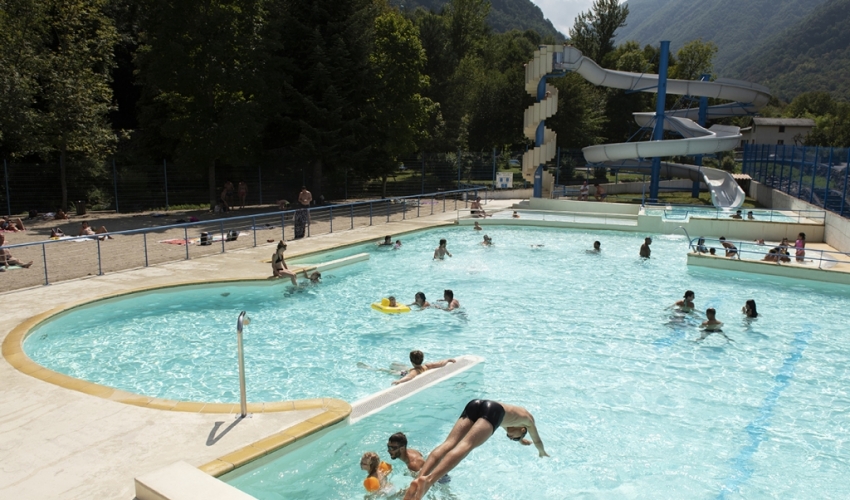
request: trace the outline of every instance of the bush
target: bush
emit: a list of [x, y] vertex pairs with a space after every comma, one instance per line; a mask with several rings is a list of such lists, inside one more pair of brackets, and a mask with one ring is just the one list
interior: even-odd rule
[[721, 169], [728, 172], [735, 172], [737, 165], [733, 157], [727, 156], [722, 159], [720, 166]]

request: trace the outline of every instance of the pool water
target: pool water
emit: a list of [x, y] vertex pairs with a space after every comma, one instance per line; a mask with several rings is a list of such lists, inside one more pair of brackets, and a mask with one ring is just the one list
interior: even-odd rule
[[[719, 210], [713, 207], [669, 207], [665, 208], [659, 207], [657, 208], [645, 208], [644, 214], [651, 216], [660, 216], [670, 220], [686, 220], [690, 217], [698, 218], [717, 219], [729, 219], [736, 211], [732, 209]], [[756, 221], [766, 222], [764, 221], [787, 223], [797, 223], [801, 221], [801, 217], [794, 216], [790, 216], [779, 211], [773, 210], [744, 209], [742, 213], [745, 220], [749, 211], [753, 211], [753, 216]]]
[[[322, 285], [294, 290], [285, 282], [183, 288], [141, 295], [74, 310], [40, 327], [26, 340], [25, 351], [37, 362], [73, 376], [151, 396], [185, 400], [238, 401], [235, 324], [238, 311], [246, 309], [254, 321], [244, 330], [249, 401], [335, 396], [350, 402], [389, 386], [392, 375], [358, 367], [358, 362], [381, 368], [406, 359], [411, 348], [424, 350], [427, 362], [464, 353], [485, 357], [481, 382], [464, 384], [455, 398], [424, 390], [413, 409], [403, 402], [348, 428], [349, 437], [303, 453], [339, 455], [338, 460], [300, 467], [297, 461], [262, 474], [260, 486], [239, 485], [258, 498], [360, 498], [363, 494], [357, 458], [370, 448], [383, 454], [386, 437], [399, 429], [410, 433], [413, 446], [427, 452], [443, 440], [467, 399], [482, 397], [524, 406], [535, 415], [550, 458], [539, 459], [532, 448], [521, 448], [498, 433], [457, 467], [450, 487], [433, 498], [558, 499], [568, 497], [709, 498], [844, 498], [850, 496], [848, 438], [850, 434], [850, 342], [843, 325], [850, 324], [850, 294], [847, 287], [686, 266], [687, 242], [683, 236], [656, 236], [650, 261], [637, 258], [643, 234], [509, 226], [476, 231], [466, 227], [439, 228], [402, 237], [401, 251], [367, 247], [371, 260], [327, 273]], [[433, 309], [390, 316], [369, 309], [369, 303], [391, 294], [408, 303], [420, 289], [433, 301], [450, 287], [463, 307], [458, 314]], [[715, 334], [698, 343], [700, 318], [666, 309], [688, 289], [695, 290], [697, 308], [716, 307], [726, 337]], [[439, 239], [447, 237], [453, 257], [434, 262], [431, 257]], [[761, 317], [746, 321], [739, 310], [748, 298], [756, 299]], [[595, 239], [602, 242], [602, 254], [585, 253]], [[480, 246], [483, 231], [494, 239], [494, 247]], [[302, 493], [309, 482], [323, 494]], [[352, 451], [340, 456], [335, 450], [345, 445]]]

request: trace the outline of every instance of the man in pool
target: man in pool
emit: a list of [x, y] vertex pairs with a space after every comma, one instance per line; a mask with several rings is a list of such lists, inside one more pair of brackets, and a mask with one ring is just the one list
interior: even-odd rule
[[[534, 444], [538, 451], [540, 457], [548, 456], [538, 433], [534, 419], [530, 412], [522, 407], [504, 404], [495, 401], [475, 399], [468, 403], [444, 442], [430, 454], [420, 470], [420, 475], [410, 485], [403, 500], [420, 500], [433, 485], [456, 466], [474, 449], [486, 442], [495, 432], [498, 427], [505, 428], [508, 438], [527, 446]], [[523, 438], [530, 434], [531, 441]]]
[[407, 466], [408, 470], [415, 473], [420, 471], [425, 461], [422, 454], [418, 450], [407, 448], [408, 442], [405, 434], [401, 432], [397, 432], [388, 438], [387, 450], [391, 459], [400, 459]]
[[439, 302], [446, 302], [447, 304], [445, 308], [446, 310], [451, 311], [460, 307], [459, 301], [453, 297], [453, 290], [444, 290], [444, 299], [436, 301]]
[[586, 253], [601, 253], [601, 243], [598, 241], [594, 241], [592, 250], [586, 250]]

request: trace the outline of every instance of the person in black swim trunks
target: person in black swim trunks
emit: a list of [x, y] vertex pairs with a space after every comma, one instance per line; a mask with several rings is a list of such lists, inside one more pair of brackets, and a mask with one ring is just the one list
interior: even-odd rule
[[[425, 495], [432, 485], [455, 467], [475, 448], [487, 441], [499, 426], [505, 428], [508, 438], [527, 446], [534, 444], [538, 451], [540, 457], [548, 456], [538, 433], [533, 416], [524, 408], [488, 400], [475, 399], [469, 402], [445, 441], [430, 454], [421, 469], [420, 474], [410, 485], [403, 500], [419, 500]], [[524, 439], [527, 433], [531, 436], [531, 441]]]

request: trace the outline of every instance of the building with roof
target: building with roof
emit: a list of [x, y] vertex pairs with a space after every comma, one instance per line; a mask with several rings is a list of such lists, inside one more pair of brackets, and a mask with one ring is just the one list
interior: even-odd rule
[[741, 130], [742, 134], [741, 147], [745, 144], [764, 144], [787, 145], [799, 144], [815, 126], [815, 121], [807, 118], [774, 118], [754, 117], [752, 126]]

